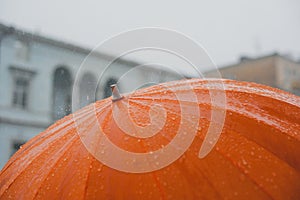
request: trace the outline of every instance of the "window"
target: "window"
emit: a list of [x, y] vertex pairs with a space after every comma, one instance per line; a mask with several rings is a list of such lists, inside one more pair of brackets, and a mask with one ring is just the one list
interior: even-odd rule
[[31, 70], [19, 68], [17, 67], [11, 66], [10, 69], [12, 76], [14, 84], [13, 83], [12, 100], [12, 104], [17, 107], [22, 108], [24, 109], [28, 107], [29, 100], [30, 86], [30, 82], [32, 78], [32, 76], [36, 73], [32, 71]]
[[18, 60], [27, 61], [29, 60], [30, 52], [28, 51], [30, 51], [29, 47], [29, 43], [24, 41], [18, 40], [15, 43], [14, 47], [15, 49], [15, 56]]
[[55, 70], [54, 74], [53, 85], [53, 119], [56, 120], [60, 119], [67, 115], [71, 113], [71, 92], [72, 84], [71, 73], [64, 67], [60, 67]]
[[26, 108], [27, 107], [28, 97], [29, 85], [29, 81], [23, 78], [18, 78], [15, 80], [15, 84], [13, 96], [13, 105], [15, 105], [22, 108]]
[[27, 142], [25, 141], [21, 140], [23, 141], [13, 141], [12, 143], [12, 147], [11, 156], [17, 152], [21, 147], [23, 145]]

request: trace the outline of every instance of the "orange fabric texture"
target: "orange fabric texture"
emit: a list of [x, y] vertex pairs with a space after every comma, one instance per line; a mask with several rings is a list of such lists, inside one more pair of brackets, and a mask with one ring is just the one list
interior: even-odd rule
[[[112, 115], [112, 102], [110, 98], [99, 101], [93, 104], [98, 122], [108, 139], [121, 148], [127, 151], [140, 153], [154, 151], [161, 148], [174, 139], [181, 120], [180, 107], [173, 92], [165, 88], [172, 88], [179, 93], [186, 94], [183, 86], [190, 84], [197, 97], [196, 104], [200, 113], [199, 125], [196, 136], [186, 152], [174, 162], [163, 168], [152, 172], [144, 173], [129, 173], [114, 169], [100, 162], [88, 151], [80, 138], [72, 114], [58, 121], [47, 129], [26, 143], [8, 162], [0, 173], [0, 199], [300, 199], [300, 97], [288, 93], [280, 90], [257, 84], [227, 80], [209, 80], [191, 79], [162, 84], [139, 90], [130, 94], [124, 98], [131, 99], [129, 113], [134, 123], [143, 126], [152, 122], [149, 117], [150, 106], [156, 103], [166, 108], [166, 121], [164, 126], [156, 135], [146, 138], [137, 138], [126, 134], [116, 123]], [[199, 151], [210, 123], [212, 106], [209, 91], [221, 89], [215, 87], [215, 83], [222, 83], [226, 94], [226, 106], [222, 108], [227, 113], [220, 138], [210, 153], [202, 159], [198, 158]], [[82, 109], [78, 111], [87, 121], [81, 120], [89, 134], [89, 114]], [[186, 127], [187, 134], [191, 131]], [[109, 155], [113, 159], [115, 155]]]

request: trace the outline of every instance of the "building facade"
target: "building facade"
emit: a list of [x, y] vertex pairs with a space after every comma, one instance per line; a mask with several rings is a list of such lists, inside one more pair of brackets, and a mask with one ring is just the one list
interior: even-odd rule
[[[232, 65], [226, 66], [219, 69], [219, 71], [223, 78], [238, 80], [243, 81], [254, 82], [266, 85], [284, 90], [295, 94], [300, 96], [300, 63], [288, 58], [275, 53], [270, 55], [258, 58], [250, 58], [242, 57], [239, 63]], [[210, 72], [206, 72], [206, 76], [212, 76], [217, 72], [213, 71], [208, 71]]]
[[[10, 27], [0, 24], [0, 138], [0, 167], [1, 169], [13, 153], [19, 149], [19, 147], [31, 138], [44, 130], [51, 124], [57, 120], [71, 113], [71, 106], [74, 100], [72, 93], [77, 86], [78, 95], [75, 100], [79, 108], [100, 99], [111, 96], [110, 85], [115, 83], [121, 79], [125, 79], [120, 86], [120, 92], [126, 92], [139, 87], [146, 81], [157, 83], [182, 78], [171, 72], [155, 68], [150, 66], [142, 68], [135, 68], [139, 63], [123, 59], [114, 61], [99, 81], [100, 72], [105, 68], [111, 59], [111, 55], [95, 52], [90, 54], [91, 50], [38, 35], [29, 33]], [[87, 56], [89, 59], [84, 62], [84, 67], [79, 68]], [[75, 80], [77, 80], [75, 87]]]

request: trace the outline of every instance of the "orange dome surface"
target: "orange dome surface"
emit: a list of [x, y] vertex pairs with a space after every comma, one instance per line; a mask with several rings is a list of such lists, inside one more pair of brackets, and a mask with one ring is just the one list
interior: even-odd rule
[[[25, 144], [8, 162], [0, 174], [0, 199], [192, 199], [300, 199], [300, 98], [283, 91], [258, 84], [225, 80], [207, 80], [191, 79], [162, 84], [139, 90], [128, 95], [122, 100], [113, 102], [110, 98], [96, 102], [60, 120]], [[175, 156], [176, 151], [181, 152], [180, 146], [171, 145], [168, 154], [155, 157], [147, 165], [147, 157], [144, 162], [127, 157], [126, 152], [133, 152], [132, 155], [150, 155], [168, 146], [176, 137], [181, 124], [184, 129], [184, 135], [195, 134], [191, 143], [183, 153]], [[212, 112], [215, 108], [220, 110], [225, 116], [220, 135], [212, 150], [204, 158], [199, 158], [199, 150], [203, 144], [211, 123], [219, 123], [218, 119], [212, 122]], [[226, 101], [224, 105], [212, 105], [212, 92], [225, 91]], [[113, 144], [124, 150], [124, 156], [114, 151], [103, 142], [105, 138]], [[197, 129], [189, 123], [193, 116], [197, 116]], [[197, 102], [188, 101], [191, 93], [195, 94]], [[187, 99], [181, 103], [175, 96], [179, 94]], [[131, 159], [131, 163], [122, 163], [123, 159]], [[162, 164], [165, 159], [170, 159], [169, 163]], [[128, 107], [121, 107], [126, 100]], [[189, 109], [183, 116], [183, 109]], [[118, 116], [114, 116], [114, 107]], [[139, 171], [133, 173], [134, 167]], [[155, 129], [155, 134], [149, 133]], [[192, 86], [188, 90], [186, 86]], [[121, 168], [113, 167], [110, 164]]]

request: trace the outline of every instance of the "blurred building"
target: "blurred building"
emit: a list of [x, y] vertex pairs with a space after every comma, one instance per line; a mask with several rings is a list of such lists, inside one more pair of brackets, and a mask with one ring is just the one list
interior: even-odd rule
[[[102, 99], [111, 95], [110, 85], [117, 82], [120, 78], [125, 80], [120, 87], [120, 91], [127, 92], [128, 89], [135, 89], [141, 86], [145, 81], [157, 83], [181, 78], [169, 71], [165, 71], [158, 68], [149, 66], [133, 70], [139, 63], [123, 59], [119, 59], [113, 62], [102, 78], [98, 80], [99, 71], [102, 71], [109, 63], [112, 58], [111, 55], [96, 52], [90, 53], [91, 50], [60, 41], [55, 40], [35, 34], [30, 33], [0, 24], [0, 137], [0, 169], [4, 165], [11, 155], [23, 144], [28, 140], [40, 132], [44, 130], [55, 121], [71, 113], [72, 93], [75, 79], [79, 80], [77, 85], [79, 92], [77, 104], [81, 107], [95, 101], [95, 99]], [[84, 69], [79, 67], [88, 55], [89, 59], [84, 62]], [[95, 93], [95, 96], [90, 96], [91, 93]], [[88, 91], [93, 88], [96, 91]], [[127, 73], [126, 77], [121, 76]]]
[[[239, 63], [232, 65], [226, 66], [219, 69], [220, 72], [223, 78], [232, 79], [243, 81], [254, 82], [278, 88], [295, 94], [300, 96], [300, 63], [293, 60], [289, 58], [275, 53], [264, 57], [254, 58], [242, 57]], [[213, 71], [206, 72], [206, 76], [212, 76], [217, 72]]]

